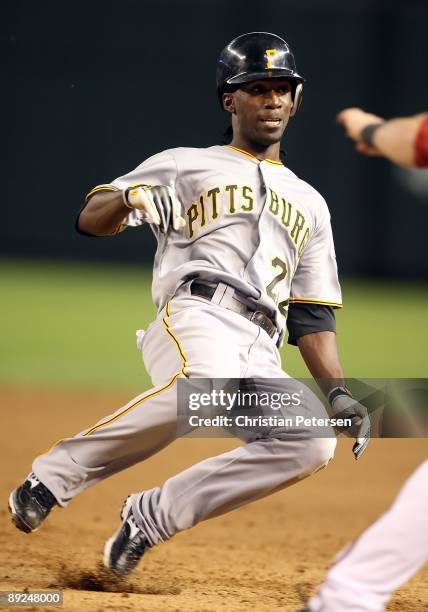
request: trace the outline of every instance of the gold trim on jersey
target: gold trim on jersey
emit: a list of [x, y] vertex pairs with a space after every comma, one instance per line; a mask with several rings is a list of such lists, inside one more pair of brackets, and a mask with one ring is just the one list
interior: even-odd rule
[[342, 308], [343, 304], [342, 303], [338, 303], [320, 300], [315, 298], [291, 298], [290, 296], [289, 301], [291, 303], [311, 303], [323, 305], [331, 306], [335, 308]]
[[187, 371], [188, 366], [188, 362], [183, 348], [179, 340], [173, 331], [170, 325], [166, 319], [170, 316], [170, 301], [168, 301], [166, 305], [166, 310], [165, 308], [166, 316], [162, 320], [166, 331], [173, 340], [177, 347], [182, 361], [182, 367], [181, 372], [186, 378], [188, 375]]
[[98, 185], [89, 191], [87, 195], [85, 197], [85, 201], [86, 203], [89, 199], [91, 197], [96, 193], [102, 191], [112, 191], [116, 192], [121, 190], [112, 185]]
[[261, 160], [261, 161], [265, 161], [271, 164], [282, 166], [284, 166], [284, 165], [281, 161], [277, 161], [269, 159]]
[[168, 390], [174, 384], [177, 379], [182, 373], [181, 371], [175, 374], [168, 384], [157, 390], [152, 392], [128, 406], [123, 410], [117, 414], [114, 415], [109, 419], [93, 427], [83, 434], [84, 437], [88, 436], [100, 428], [110, 424], [114, 421], [121, 417], [135, 407], [147, 400], [151, 398], [156, 396], [164, 391]]
[[261, 160], [252, 154], [246, 151], [232, 145], [225, 145], [229, 148], [236, 151], [249, 157], [258, 163], [265, 161], [272, 164], [281, 166], [285, 165], [280, 161], [277, 161], [269, 159], [265, 159]]
[[258, 163], [259, 163], [260, 160], [257, 157], [250, 153], [246, 151], [232, 145], [226, 145], [227, 147], [244, 155], [252, 159]]

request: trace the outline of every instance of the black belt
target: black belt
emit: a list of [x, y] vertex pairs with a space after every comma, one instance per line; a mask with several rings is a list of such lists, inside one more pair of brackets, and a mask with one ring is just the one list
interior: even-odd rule
[[[233, 300], [230, 300], [226, 303], [222, 303], [222, 299], [217, 303], [225, 308], [243, 316], [254, 323], [265, 331], [272, 339], [278, 331], [276, 324], [268, 315], [261, 311], [253, 309], [244, 303], [245, 297], [235, 289], [233, 292]], [[199, 281], [192, 281], [190, 288], [191, 294], [199, 296], [211, 301], [219, 285], [209, 285]]]

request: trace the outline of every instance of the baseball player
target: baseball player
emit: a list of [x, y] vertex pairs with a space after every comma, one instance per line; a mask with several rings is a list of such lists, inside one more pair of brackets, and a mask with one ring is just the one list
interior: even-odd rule
[[[380, 612], [384, 610], [394, 591], [414, 575], [428, 561], [428, 461], [425, 461], [406, 481], [391, 507], [350, 546], [340, 553], [328, 573], [326, 579], [306, 608], [306, 612], [342, 612], [349, 609], [358, 612]], [[355, 141], [360, 152], [370, 155], [381, 155], [403, 166], [428, 167], [428, 113], [387, 121], [357, 108], [350, 108], [342, 111], [337, 118], [339, 123], [343, 125], [349, 137]]]
[[[114, 235], [126, 228], [148, 224], [159, 241], [154, 262], [152, 294], [159, 313], [140, 341], [145, 364], [154, 386], [97, 423], [73, 437], [61, 440], [48, 452], [34, 459], [31, 475], [10, 495], [9, 505], [16, 527], [27, 532], [36, 530], [55, 505], [63, 507], [86, 488], [154, 454], [176, 439], [177, 380], [197, 378], [252, 378], [292, 380], [281, 369], [279, 351], [288, 315], [289, 343], [297, 344], [314, 378], [319, 379], [335, 414], [347, 415], [352, 423], [351, 432], [357, 439], [353, 451], [357, 459], [367, 446], [369, 427], [367, 411], [352, 399], [345, 386], [336, 346], [334, 309], [342, 305], [328, 207], [319, 193], [295, 175], [280, 159], [280, 142], [289, 120], [299, 109], [304, 79], [298, 74], [292, 52], [285, 41], [272, 33], [254, 32], [234, 38], [222, 51], [217, 66], [217, 87], [220, 104], [231, 118], [232, 138], [230, 145], [165, 150], [151, 157], [128, 174], [90, 190], [78, 219], [78, 231], [95, 236]], [[114, 572], [124, 576], [130, 573], [146, 550], [205, 519], [219, 515], [292, 484], [324, 467], [332, 458], [336, 442], [334, 436], [320, 438], [312, 426], [292, 429], [270, 428], [230, 452], [201, 461], [157, 487], [130, 495], [123, 504], [120, 527], [105, 545], [104, 564]]]

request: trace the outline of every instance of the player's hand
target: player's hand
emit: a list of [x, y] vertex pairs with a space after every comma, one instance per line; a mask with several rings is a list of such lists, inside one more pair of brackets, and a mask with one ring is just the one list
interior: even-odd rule
[[[370, 125], [384, 123], [384, 119], [376, 115], [366, 112], [359, 108], [348, 108], [341, 111], [336, 118], [338, 123], [344, 127], [346, 132], [347, 136], [357, 143], [362, 143], [361, 134], [363, 129]], [[357, 145], [357, 150], [362, 153], [370, 155], [377, 154], [376, 148], [365, 146], [361, 148]]]
[[352, 450], [356, 460], [358, 460], [365, 450], [369, 442], [371, 425], [369, 415], [366, 407], [354, 399], [346, 388], [338, 387], [330, 391], [328, 398], [335, 418], [342, 418], [351, 419], [352, 426], [344, 429], [349, 432], [356, 440]]
[[156, 186], [150, 187], [142, 185], [137, 185], [124, 190], [123, 195], [125, 204], [129, 207], [141, 210], [144, 214], [147, 222], [156, 225], [162, 233], [166, 233], [170, 226], [177, 231], [185, 226], [185, 221], [181, 215], [181, 205], [176, 196], [173, 189], [168, 186]]

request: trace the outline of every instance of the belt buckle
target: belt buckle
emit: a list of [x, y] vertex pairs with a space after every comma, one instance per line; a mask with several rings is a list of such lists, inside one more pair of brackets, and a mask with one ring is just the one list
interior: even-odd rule
[[277, 330], [276, 326], [274, 324], [268, 316], [264, 312], [255, 310], [250, 317], [250, 321], [251, 321], [260, 327], [272, 338]]
[[251, 315], [250, 320], [255, 323], [266, 331], [268, 326], [266, 320], [267, 316], [261, 311], [255, 310]]
[[253, 322], [256, 315], [260, 313], [260, 311], [255, 310], [257, 311], [252, 311], [249, 317], [249, 320]]

